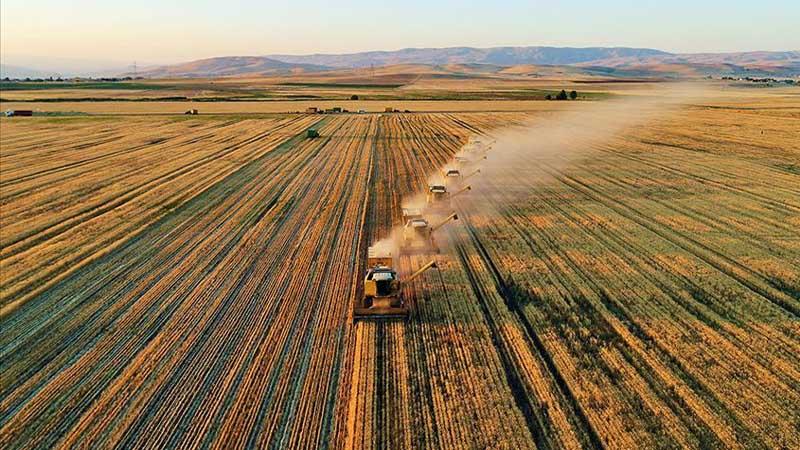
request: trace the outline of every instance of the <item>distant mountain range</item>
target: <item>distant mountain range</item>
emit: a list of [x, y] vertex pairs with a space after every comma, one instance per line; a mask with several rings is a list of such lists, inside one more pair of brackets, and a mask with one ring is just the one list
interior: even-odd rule
[[292, 63], [314, 64], [336, 68], [361, 68], [375, 66], [410, 64], [442, 65], [447, 64], [487, 64], [503, 66], [510, 66], [522, 64], [549, 65], [569, 65], [613, 58], [644, 58], [671, 55], [660, 50], [633, 48], [601, 48], [511, 47], [478, 48], [466, 47], [454, 47], [452, 48], [412, 48], [393, 51], [375, 51], [349, 54], [279, 55], [268, 55], [267, 57], [277, 60]]
[[198, 60], [186, 63], [148, 68], [138, 73], [140, 76], [151, 77], [173, 77], [238, 76], [252, 74], [265, 75], [287, 73], [301, 71], [320, 71], [327, 70], [331, 68], [311, 63], [297, 63], [280, 61], [268, 57], [248, 56], [235, 56], [231, 57], [218, 57]]
[[30, 68], [13, 65], [0, 64], [0, 78], [24, 78], [28, 77], [33, 78], [46, 78], [52, 76], [58, 76], [57, 72], [48, 72]]
[[682, 54], [675, 54], [653, 49], [616, 47], [564, 48], [538, 47], [504, 47], [482, 48], [463, 47], [441, 48], [412, 48], [393, 51], [378, 51], [344, 54], [240, 56], [210, 58], [179, 64], [148, 68], [138, 74], [147, 77], [206, 77], [285, 74], [295, 72], [306, 72], [413, 64], [437, 66], [457, 64], [481, 64], [505, 67], [522, 65], [545, 66], [572, 66], [593, 74], [602, 73], [623, 76], [694, 76], [711, 75], [800, 76], [800, 51]]
[[0, 58], [0, 77], [19, 78], [46, 78], [51, 76], [56, 77], [110, 77], [118, 75], [122, 72], [128, 70], [129, 64], [118, 61], [87, 59], [82, 58], [12, 55], [3, 54]]

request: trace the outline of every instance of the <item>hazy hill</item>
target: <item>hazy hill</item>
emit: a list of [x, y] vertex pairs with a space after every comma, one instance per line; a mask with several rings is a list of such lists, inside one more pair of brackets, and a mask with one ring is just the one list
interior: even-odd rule
[[765, 76], [800, 76], [800, 55], [799, 51], [683, 54], [675, 54], [653, 49], [616, 47], [612, 48], [501, 47], [489, 48], [455, 47], [451, 48], [412, 48], [394, 51], [378, 51], [343, 54], [284, 55], [216, 57], [180, 64], [150, 68], [138, 74], [148, 77], [210, 77], [256, 75], [276, 75], [298, 72], [315, 72], [329, 70], [362, 69], [374, 67], [433, 66], [452, 72], [498, 72], [505, 68], [521, 66], [526, 69], [506, 71], [507, 74], [523, 73], [534, 67], [570, 67], [569, 72], [624, 77], [667, 76], [740, 75]]
[[670, 54], [659, 50], [630, 48], [566, 48], [544, 47], [500, 47], [488, 48], [454, 47], [452, 48], [411, 48], [394, 51], [377, 51], [347, 54], [279, 55], [268, 55], [267, 57], [281, 61], [295, 63], [314, 64], [340, 68], [348, 68], [405, 64], [426, 64], [433, 65], [456, 64], [486, 64], [508, 66], [521, 64], [566, 65], [611, 58], [632, 57], [649, 57]]
[[306, 63], [294, 63], [275, 60], [267, 57], [247, 56], [235, 56], [233, 57], [220, 57], [204, 59], [180, 64], [154, 67], [140, 71], [138, 75], [152, 78], [175, 77], [208, 77], [237, 76], [253, 74], [265, 75], [287, 73], [302, 71], [313, 71], [328, 70], [328, 67]]
[[24, 78], [28, 77], [33, 78], [46, 78], [52, 76], [59, 76], [54, 72], [50, 72], [13, 65], [0, 64], [0, 78]]

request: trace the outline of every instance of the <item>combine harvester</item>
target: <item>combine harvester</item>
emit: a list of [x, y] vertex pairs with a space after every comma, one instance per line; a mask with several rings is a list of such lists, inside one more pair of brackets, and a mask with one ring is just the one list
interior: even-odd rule
[[467, 175], [463, 175], [459, 169], [453, 168], [444, 170], [443, 174], [445, 181], [445, 186], [452, 186], [457, 188], [463, 185], [466, 180], [480, 173], [482, 171], [480, 169], [476, 169]]
[[462, 146], [462, 151], [466, 153], [471, 153], [477, 155], [482, 155], [488, 153], [495, 141], [488, 142], [484, 142], [482, 138], [477, 138], [472, 136], [468, 139], [468, 143], [463, 147]]
[[[429, 269], [438, 268], [435, 260], [431, 260], [407, 278], [401, 281], [395, 268], [396, 260], [390, 248], [375, 245], [368, 249], [367, 269], [362, 299], [354, 306], [353, 315], [354, 321], [363, 320], [380, 320], [406, 318], [409, 314], [409, 309], [404, 301], [402, 291], [404, 285], [411, 283]], [[463, 177], [459, 169], [453, 168], [443, 171], [445, 184], [430, 185], [427, 195], [425, 211], [414, 208], [403, 208], [403, 229], [399, 244], [399, 256], [439, 253], [439, 249], [434, 240], [434, 232], [453, 220], [458, 220], [457, 214], [452, 212], [435, 226], [431, 226], [424, 214], [441, 214], [450, 209], [452, 198], [470, 190], [472, 186], [466, 186], [451, 194], [447, 189], [446, 184], [462, 184], [467, 179], [481, 172], [477, 169]]]
[[434, 213], [449, 210], [451, 206], [451, 199], [467, 191], [471, 190], [471, 186], [466, 186], [452, 194], [447, 189], [446, 185], [430, 185], [426, 198], [426, 209]]
[[435, 226], [430, 226], [429, 221], [421, 217], [408, 220], [403, 229], [400, 246], [400, 255], [411, 255], [429, 253], [439, 253], [439, 249], [435, 243], [433, 233], [448, 223], [452, 220], [458, 220], [458, 216], [455, 212], [450, 215]]
[[391, 251], [370, 247], [368, 251], [368, 269], [364, 283], [364, 293], [361, 301], [354, 309], [354, 320], [370, 320], [402, 319], [408, 316], [409, 310], [403, 299], [402, 291], [403, 285], [409, 284], [429, 269], [437, 267], [435, 260], [430, 261], [415, 272], [405, 280], [400, 280], [394, 267], [394, 259]]
[[406, 223], [410, 220], [418, 219], [422, 219], [424, 218], [422, 210], [418, 208], [403, 208], [402, 213], [402, 223]]
[[462, 169], [467, 169], [472, 167], [480, 161], [488, 159], [488, 158], [485, 154], [478, 157], [473, 156], [465, 154], [461, 154], [454, 157], [455, 164], [457, 168]]
[[460, 170], [455, 168], [450, 168], [445, 170], [444, 170], [442, 174], [444, 178], [445, 185], [454, 186], [460, 185], [462, 181], [462, 175]]
[[489, 143], [484, 143], [481, 139], [470, 138], [467, 144], [461, 148], [461, 151], [455, 155], [454, 159], [458, 167], [465, 168], [472, 166], [482, 160], [486, 160], [488, 152], [492, 149], [493, 142]]

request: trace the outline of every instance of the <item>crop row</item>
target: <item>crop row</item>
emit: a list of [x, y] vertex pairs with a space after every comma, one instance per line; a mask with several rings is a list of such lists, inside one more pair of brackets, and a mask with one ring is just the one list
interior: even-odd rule
[[61, 128], [51, 126], [24, 140], [17, 136], [13, 126], [3, 133], [3, 178], [0, 184], [0, 204], [3, 210], [3, 226], [0, 268], [3, 272], [0, 307], [7, 311], [33, 297], [85, 264], [105, 255], [157, 220], [251, 161], [260, 157], [310, 124], [309, 119], [287, 119], [259, 122], [253, 121], [214, 123], [180, 121], [143, 129], [147, 124], [133, 123], [109, 123], [91, 124], [91, 138], [75, 134], [56, 141]]
[[[748, 111], [752, 126], [742, 126], [724, 112], [690, 108], [661, 122], [586, 149], [581, 158], [524, 147], [503, 148], [501, 129], [538, 118], [514, 113], [335, 115], [317, 123], [322, 138], [304, 139], [304, 131], [317, 117], [180, 119], [142, 118], [5, 122], [2, 138], [2, 314], [0, 340], [0, 448], [142, 447], [359, 448], [796, 448], [800, 398], [800, 306], [797, 181], [786, 125]], [[434, 257], [440, 266], [403, 289], [412, 311], [409, 322], [352, 322], [350, 309], [360, 294], [367, 247], [399, 225], [402, 206], [418, 197], [472, 134], [501, 138], [469, 193], [454, 201], [460, 220], [437, 232], [442, 254], [401, 258], [399, 270], [404, 276]]]

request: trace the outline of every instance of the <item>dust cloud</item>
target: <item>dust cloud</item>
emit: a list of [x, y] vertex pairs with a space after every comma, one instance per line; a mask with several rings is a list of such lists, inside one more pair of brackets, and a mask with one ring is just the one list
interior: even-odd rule
[[[612, 141], [615, 137], [663, 118], [687, 105], [708, 95], [700, 84], [674, 84], [666, 87], [652, 88], [645, 93], [604, 101], [578, 102], [568, 105], [573, 109], [534, 117], [522, 124], [517, 124], [492, 133], [491, 137], [478, 137], [491, 148], [487, 151], [461, 151], [454, 156], [470, 159], [468, 163], [459, 163], [454, 159], [427, 176], [428, 184], [445, 184], [444, 170], [457, 167], [463, 176], [470, 176], [461, 184], [471, 186], [473, 190], [452, 203], [453, 209], [472, 214], [497, 214], [497, 207], [504, 202], [515, 201], [529, 196], [532, 188], [552, 177], [554, 173], [561, 173], [579, 161], [599, 155], [596, 148]], [[402, 235], [402, 224], [393, 228], [389, 235], [374, 244], [399, 255], [398, 243]], [[404, 209], [425, 209], [426, 191], [405, 197], [401, 204]], [[423, 214], [433, 224], [448, 214], [436, 214], [428, 210]], [[449, 184], [448, 189], [454, 192], [459, 188]]]
[[710, 96], [702, 83], [677, 83], [650, 89], [645, 93], [605, 101], [577, 102], [573, 105], [574, 109], [532, 118], [525, 123], [508, 127], [492, 134], [493, 143], [486, 159], [477, 162], [474, 167], [482, 171], [468, 181], [473, 186], [473, 194], [462, 200], [460, 204], [468, 203], [470, 197], [501, 187], [506, 195], [526, 195], [532, 185], [549, 180], [553, 173], [560, 173], [582, 160], [593, 157], [601, 157], [595, 148], [611, 142], [616, 138], [669, 116], [687, 105]]

